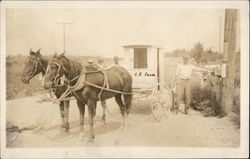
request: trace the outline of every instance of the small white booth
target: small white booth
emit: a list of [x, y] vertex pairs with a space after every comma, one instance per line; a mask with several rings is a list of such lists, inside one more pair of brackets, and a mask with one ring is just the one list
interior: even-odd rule
[[150, 88], [164, 81], [164, 57], [163, 48], [159, 47], [160, 46], [148, 45], [123, 45], [122, 48], [122, 53], [120, 54], [122, 59], [120, 62], [120, 65], [127, 69], [131, 74], [133, 78], [133, 88]]

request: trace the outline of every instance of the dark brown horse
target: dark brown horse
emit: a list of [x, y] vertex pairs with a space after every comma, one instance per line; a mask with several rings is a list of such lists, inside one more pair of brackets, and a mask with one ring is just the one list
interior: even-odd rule
[[[119, 66], [114, 66], [110, 68], [103, 71], [106, 75], [110, 91], [108, 90], [101, 90], [100, 87], [103, 87], [105, 79], [105, 77], [102, 71], [98, 71], [94, 72], [85, 74], [85, 86], [80, 90], [74, 92], [77, 102], [78, 107], [80, 112], [80, 126], [81, 136], [83, 133], [84, 122], [85, 104], [89, 105], [88, 106], [90, 131], [89, 141], [94, 141], [94, 136], [95, 138], [93, 127], [94, 123], [94, 119], [96, 112], [96, 104], [98, 100], [105, 100], [110, 98], [115, 97], [116, 102], [119, 106], [123, 119], [122, 127], [126, 126], [126, 117], [129, 113], [131, 105], [132, 97], [132, 78], [127, 70]], [[45, 82], [43, 86], [48, 87], [52, 86], [55, 81], [64, 75], [70, 81], [79, 75], [82, 69], [77, 63], [72, 61], [67, 58], [62, 54], [55, 58], [50, 61], [47, 71], [44, 77]], [[73, 86], [77, 81], [72, 81]], [[124, 101], [121, 100], [123, 95]], [[111, 90], [117, 91], [115, 92]], [[100, 88], [95, 87], [97, 86]], [[100, 94], [98, 93], [103, 92]]]
[[[28, 84], [33, 77], [40, 73], [44, 76], [46, 71], [49, 60], [40, 54], [40, 48], [39, 50], [35, 52], [30, 49], [30, 54], [27, 58], [25, 64], [21, 79], [23, 83]], [[69, 130], [69, 124], [68, 120], [69, 112], [69, 106], [70, 102], [68, 101], [63, 101], [59, 103], [61, 118], [61, 128], [64, 129], [65, 127], [65, 132], [68, 132]], [[66, 91], [67, 87], [65, 86], [63, 87], [62, 87], [54, 89], [54, 93], [57, 98], [58, 98]]]

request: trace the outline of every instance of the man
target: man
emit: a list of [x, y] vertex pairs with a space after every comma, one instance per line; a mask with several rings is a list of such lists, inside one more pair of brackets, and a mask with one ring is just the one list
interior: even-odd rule
[[185, 114], [188, 114], [189, 104], [190, 106], [191, 92], [191, 81], [190, 83], [191, 76], [193, 71], [208, 71], [206, 70], [188, 63], [189, 57], [186, 55], [184, 55], [183, 58], [183, 64], [181, 64], [177, 67], [177, 71], [176, 75], [175, 80], [177, 84], [176, 92], [177, 94], [177, 104], [175, 107], [176, 111], [176, 115], [177, 114], [179, 106], [184, 96], [185, 102]]
[[103, 59], [99, 59], [97, 65], [102, 69], [106, 68], [105, 67], [105, 65]]
[[116, 55], [114, 58], [114, 63], [117, 65], [119, 65], [119, 59]]

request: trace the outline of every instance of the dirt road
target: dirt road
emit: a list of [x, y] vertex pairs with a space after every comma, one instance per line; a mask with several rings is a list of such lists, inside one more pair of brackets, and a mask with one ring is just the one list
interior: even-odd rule
[[240, 132], [237, 126], [227, 118], [220, 119], [215, 117], [204, 118], [199, 112], [191, 110], [189, 115], [187, 115], [180, 113], [176, 115], [170, 113], [167, 119], [161, 122], [156, 122], [150, 112], [150, 105], [146, 102], [134, 102], [132, 111], [130, 115], [128, 129], [125, 131], [119, 129], [121, 118], [118, 108], [113, 99], [108, 100], [107, 102], [110, 113], [107, 113], [107, 123], [102, 126], [101, 119], [101, 107], [98, 102], [97, 110], [96, 125], [95, 123], [96, 138], [94, 143], [90, 143], [87, 141], [89, 132], [87, 123], [88, 115], [85, 116], [85, 136], [84, 141], [80, 141], [79, 134], [79, 113], [75, 101], [71, 101], [70, 112], [70, 134], [61, 133], [60, 128], [59, 106], [49, 103], [45, 103], [41, 104], [36, 102], [40, 97], [28, 97], [30, 98], [25, 98], [7, 101], [6, 112], [8, 124], [16, 125], [20, 128], [33, 126], [38, 127], [34, 130], [28, 130], [21, 133], [13, 132], [7, 134], [7, 147], [65, 147], [88, 146], [175, 146], [210, 147], [234, 147], [239, 146], [239, 140]]

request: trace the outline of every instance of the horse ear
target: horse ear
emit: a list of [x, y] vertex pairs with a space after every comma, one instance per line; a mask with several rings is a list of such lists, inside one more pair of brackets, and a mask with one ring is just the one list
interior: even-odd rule
[[55, 52], [53, 56], [53, 58], [56, 58], [57, 56], [57, 52]]
[[39, 53], [40, 53], [41, 48], [38, 48], [40, 49], [36, 52]]
[[31, 48], [30, 49], [29, 51], [31, 55], [33, 52]]
[[40, 55], [40, 49], [41, 51], [40, 47], [38, 51], [36, 51], [36, 54], [37, 56]]

